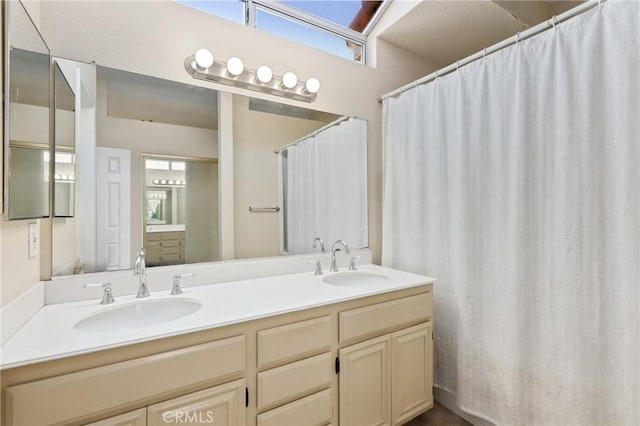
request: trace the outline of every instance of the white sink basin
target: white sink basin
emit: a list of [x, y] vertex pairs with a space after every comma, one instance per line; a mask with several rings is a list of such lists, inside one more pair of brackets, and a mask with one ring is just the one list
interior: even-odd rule
[[199, 310], [202, 306], [200, 302], [190, 299], [163, 299], [159, 300], [153, 300], [141, 301], [111, 308], [100, 311], [79, 321], [74, 325], [74, 329], [81, 331], [97, 332], [116, 331], [125, 328], [140, 328], [159, 324], [175, 320], [189, 315]]
[[346, 271], [344, 272], [339, 272], [324, 276], [322, 279], [327, 284], [339, 286], [360, 286], [374, 284], [384, 284], [390, 282], [390, 278], [384, 275], [363, 271]]

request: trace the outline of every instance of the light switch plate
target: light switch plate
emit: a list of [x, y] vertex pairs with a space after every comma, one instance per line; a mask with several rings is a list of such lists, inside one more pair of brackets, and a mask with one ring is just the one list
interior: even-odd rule
[[28, 226], [28, 246], [29, 258], [31, 259], [39, 256], [39, 246], [40, 242], [39, 237], [39, 227], [38, 223], [30, 223]]

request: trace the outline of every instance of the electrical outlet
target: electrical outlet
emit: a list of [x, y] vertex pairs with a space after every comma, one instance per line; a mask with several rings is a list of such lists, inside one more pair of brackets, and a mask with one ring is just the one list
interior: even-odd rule
[[30, 259], [39, 256], [39, 246], [40, 242], [39, 237], [39, 227], [38, 223], [30, 223], [28, 226], [28, 245], [29, 257]]

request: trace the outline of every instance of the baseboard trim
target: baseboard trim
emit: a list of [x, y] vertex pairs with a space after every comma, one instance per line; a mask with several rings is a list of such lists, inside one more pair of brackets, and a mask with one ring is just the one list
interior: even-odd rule
[[449, 390], [439, 387], [435, 387], [435, 400], [460, 417], [476, 426], [492, 426], [496, 424], [483, 416], [481, 413], [475, 413], [471, 410], [466, 410], [462, 407], [458, 406], [455, 393]]

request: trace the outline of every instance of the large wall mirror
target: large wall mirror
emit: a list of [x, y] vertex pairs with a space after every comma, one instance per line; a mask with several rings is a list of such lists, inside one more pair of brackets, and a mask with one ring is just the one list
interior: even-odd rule
[[[11, 72], [11, 104], [8, 129], [7, 150], [11, 149], [10, 164], [11, 175], [7, 180], [10, 205], [24, 193], [33, 198], [23, 210], [11, 210], [12, 218], [45, 217], [52, 210], [52, 276], [130, 269], [138, 247], [146, 248], [149, 267], [223, 260], [310, 253], [314, 237], [319, 236], [329, 245], [336, 239], [345, 239], [352, 248], [367, 248], [367, 123], [360, 119], [236, 94], [221, 96], [217, 90], [56, 57], [52, 73], [48, 51], [10, 45], [11, 67], [22, 67]], [[233, 175], [221, 175], [219, 126], [232, 129]], [[19, 134], [26, 110], [36, 110], [43, 120], [39, 126], [22, 126], [23, 132], [38, 130], [37, 138]], [[54, 149], [48, 149], [49, 84], [54, 84]], [[220, 212], [232, 213], [233, 229], [224, 228]], [[233, 203], [222, 203], [221, 193], [233, 187]], [[36, 92], [24, 82], [40, 88], [41, 98], [26, 94]], [[49, 208], [49, 193], [55, 196], [53, 209]]]
[[4, 172], [4, 211], [7, 219], [12, 220], [48, 217], [50, 212], [50, 191], [49, 187], [50, 163], [50, 79], [51, 70], [49, 50], [21, 3], [16, 1], [3, 2], [5, 22], [5, 39], [4, 52], [5, 56], [4, 107], [5, 120], [4, 133]]
[[[329, 243], [339, 238], [346, 240], [352, 248], [368, 247], [366, 122], [359, 119], [237, 95], [231, 96], [231, 116], [220, 116], [218, 91], [104, 67], [97, 65], [95, 105], [96, 134], [95, 161], [89, 169], [95, 171], [97, 198], [95, 249], [93, 259], [78, 247], [89, 237], [76, 240], [76, 250], [68, 250], [79, 231], [72, 223], [83, 220], [81, 211], [72, 218], [57, 218], [72, 226], [53, 228], [53, 276], [109, 270], [128, 269], [138, 248], [146, 248], [148, 266], [161, 266], [221, 260], [221, 232], [219, 196], [221, 182], [219, 178], [218, 127], [223, 120], [233, 128], [233, 209], [234, 227], [232, 231], [235, 259], [310, 253], [314, 236], [319, 236]], [[77, 158], [77, 166], [81, 168], [83, 159]]]

